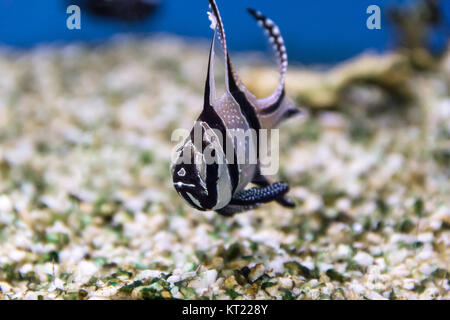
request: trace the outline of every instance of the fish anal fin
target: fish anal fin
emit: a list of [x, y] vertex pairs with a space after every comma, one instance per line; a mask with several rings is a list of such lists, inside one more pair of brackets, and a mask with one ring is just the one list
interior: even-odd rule
[[259, 207], [259, 204], [251, 205], [238, 205], [230, 204], [225, 207], [216, 211], [216, 212], [225, 217], [231, 217], [236, 214], [255, 209]]

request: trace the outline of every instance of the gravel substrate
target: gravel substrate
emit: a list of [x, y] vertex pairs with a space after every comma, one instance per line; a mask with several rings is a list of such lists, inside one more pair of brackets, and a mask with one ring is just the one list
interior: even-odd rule
[[[205, 71], [207, 60], [207, 45], [189, 45], [177, 39], [158, 38], [143, 41], [126, 40], [114, 41], [103, 47], [92, 48], [80, 45], [40, 48], [25, 52], [0, 50], [0, 299], [280, 299], [450, 299], [450, 106], [449, 89], [450, 57], [433, 73], [414, 73], [408, 84], [417, 99], [406, 106], [394, 106], [362, 115], [350, 107], [314, 113], [307, 119], [292, 119], [281, 127], [281, 168], [278, 176], [291, 184], [290, 196], [298, 205], [293, 211], [273, 203], [228, 219], [211, 212], [202, 213], [188, 207], [172, 188], [169, 169], [172, 130], [176, 128], [190, 129], [202, 106]], [[361, 101], [361, 108], [384, 93], [360, 85], [349, 90], [353, 100]]]

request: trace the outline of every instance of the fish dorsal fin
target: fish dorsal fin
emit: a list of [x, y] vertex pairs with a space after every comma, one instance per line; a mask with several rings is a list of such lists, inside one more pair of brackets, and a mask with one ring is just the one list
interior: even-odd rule
[[265, 108], [270, 108], [275, 104], [280, 103], [284, 96], [285, 84], [285, 78], [288, 65], [288, 59], [285, 45], [279, 29], [277, 25], [270, 19], [266, 17], [260, 12], [252, 9], [248, 9], [248, 11], [257, 21], [259, 26], [264, 29], [269, 41], [272, 46], [277, 58], [278, 67], [280, 75], [280, 79], [279, 84], [276, 90], [268, 97], [259, 100]]
[[206, 83], [205, 82], [204, 104], [204, 108], [211, 107], [212, 107], [216, 99], [216, 93], [214, 73], [214, 59], [215, 55], [214, 50], [215, 45], [216, 29], [215, 29], [211, 43], [209, 55], [207, 74]]
[[216, 3], [215, 0], [209, 0], [211, 12], [209, 15], [212, 23], [211, 27], [216, 27], [218, 34], [218, 38], [221, 44], [224, 51], [225, 56], [226, 72], [226, 87], [229, 92], [230, 88], [230, 81], [234, 82], [238, 88], [248, 96], [253, 96], [247, 89], [239, 77], [232, 64], [231, 61], [228, 50], [225, 31], [221, 16]]

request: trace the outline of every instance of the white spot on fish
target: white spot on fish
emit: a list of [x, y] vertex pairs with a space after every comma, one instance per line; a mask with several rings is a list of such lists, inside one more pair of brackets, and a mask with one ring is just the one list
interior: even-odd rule
[[274, 28], [272, 30], [273, 35], [278, 36], [280, 35], [280, 31], [278, 27], [276, 26], [274, 26]]
[[217, 20], [214, 14], [213, 13], [208, 11], [207, 13], [208, 17], [211, 22], [210, 28], [213, 30], [215, 30], [217, 26]]

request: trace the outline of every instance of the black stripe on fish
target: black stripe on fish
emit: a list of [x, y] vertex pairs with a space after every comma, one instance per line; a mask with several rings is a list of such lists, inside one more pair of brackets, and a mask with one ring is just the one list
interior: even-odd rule
[[[227, 145], [234, 145], [227, 133], [226, 126], [223, 121], [217, 113], [212, 106], [210, 102], [211, 90], [210, 84], [211, 76], [210, 72], [212, 65], [211, 59], [214, 42], [214, 35], [213, 38], [210, 51], [210, 57], [208, 65], [206, 82], [205, 86], [204, 101], [204, 107], [202, 112], [198, 120], [205, 121], [212, 129], [216, 129], [220, 131], [224, 140], [222, 146], [224, 154], [227, 155]], [[228, 163], [228, 169], [232, 185], [233, 194], [236, 188], [239, 183], [239, 174], [237, 160], [236, 150], [233, 151], [234, 159], [233, 163]]]
[[201, 203], [203, 207], [207, 209], [211, 209], [215, 207], [218, 202], [218, 180], [219, 166], [216, 162], [211, 164], [207, 165], [206, 174], [206, 187], [208, 191], [208, 196], [203, 203]]
[[232, 76], [232, 69], [228, 52], [227, 55], [227, 61], [228, 83], [230, 93], [236, 101], [240, 107], [248, 123], [250, 128], [258, 131], [261, 127], [260, 123], [255, 110], [254, 106], [250, 103], [245, 95], [245, 93], [240, 90], [235, 80]]
[[190, 197], [188, 195], [186, 191], [180, 191], [180, 194], [181, 192], [183, 198], [194, 208], [201, 211], [205, 211], [205, 209], [201, 207], [200, 207], [192, 201]]
[[285, 96], [285, 92], [284, 87], [279, 97], [275, 103], [264, 109], [261, 112], [262, 115], [268, 115], [277, 111], [281, 104]]
[[208, 61], [207, 74], [205, 86], [204, 101], [204, 109], [207, 108], [212, 108], [210, 100], [211, 100], [211, 74], [210, 76], [213, 60], [212, 62], [215, 39], [215, 35], [216, 33], [214, 32], [210, 48], [209, 57]]
[[261, 129], [261, 125], [256, 113], [255, 109], [247, 99], [245, 94], [240, 90], [235, 81], [233, 76], [230, 76], [232, 71], [230, 62], [230, 59], [227, 53], [228, 68], [227, 68], [229, 76], [228, 77], [228, 84], [230, 93], [238, 104], [248, 124], [250, 129], [256, 130], [256, 150], [258, 156], [259, 154], [259, 129]]
[[[212, 129], [218, 130], [221, 134], [224, 141], [221, 141], [221, 146], [224, 154], [227, 155], [227, 145], [232, 145], [234, 149], [234, 145], [227, 133], [227, 129], [222, 120], [215, 110], [211, 107], [212, 108], [205, 108], [199, 117], [199, 121], [203, 121], [207, 123]], [[239, 174], [237, 160], [236, 150], [232, 153], [234, 154], [233, 163], [227, 163], [227, 167], [232, 185], [232, 192], [234, 192], [236, 188], [239, 183]]]
[[[217, 163], [213, 163], [206, 166], [206, 187], [207, 197], [202, 189], [193, 182], [192, 191], [188, 190], [186, 185], [182, 186], [181, 191], [191, 195], [195, 200], [199, 202], [200, 206], [196, 205], [194, 207], [201, 210], [209, 210], [215, 207], [218, 202], [218, 176], [219, 170]], [[191, 132], [190, 137], [190, 141], [194, 146], [196, 151], [201, 154], [202, 157], [201, 161], [205, 162], [204, 150], [210, 144], [204, 139], [205, 135], [205, 129], [202, 125], [202, 120], [198, 119], [194, 126], [194, 128]], [[192, 152], [189, 164], [184, 164], [183, 167], [187, 169], [188, 172], [200, 174], [197, 169], [195, 161], [195, 156]], [[194, 133], [195, 127], [201, 130], [201, 145], [198, 145], [197, 140], [196, 142]], [[184, 198], [192, 205], [193, 201], [189, 196]]]

